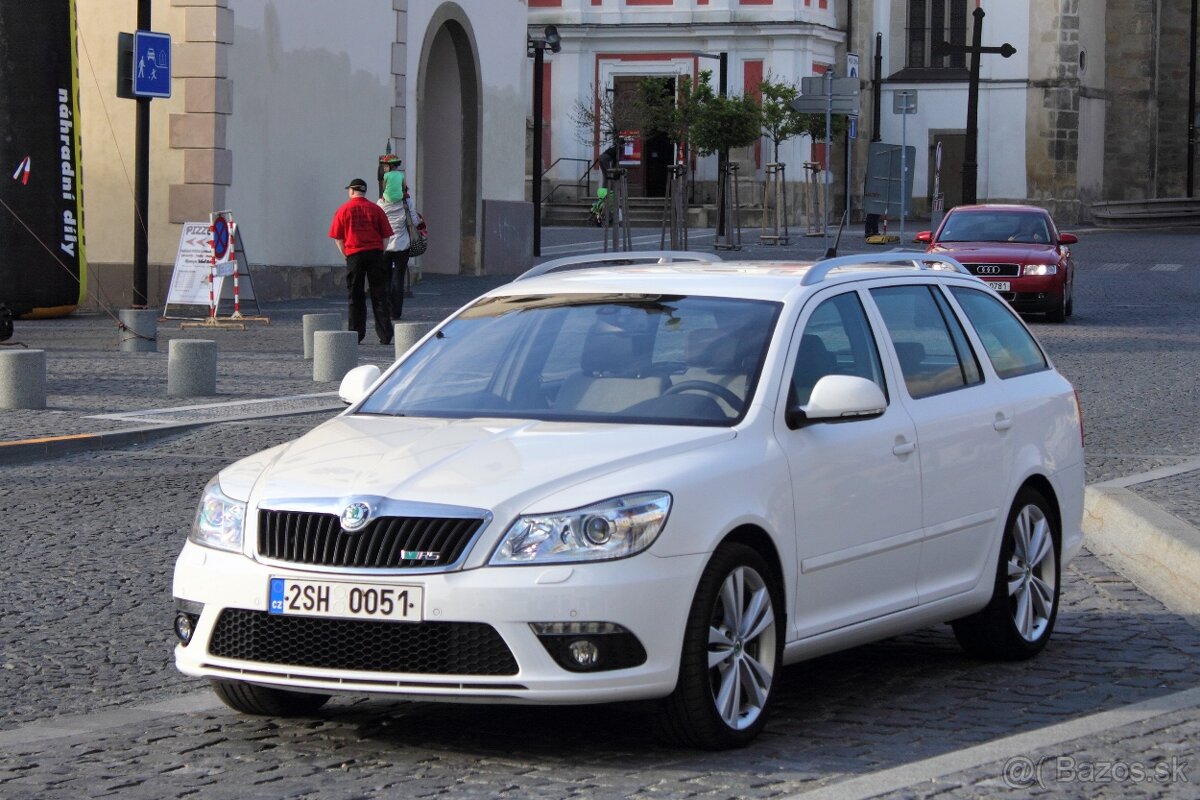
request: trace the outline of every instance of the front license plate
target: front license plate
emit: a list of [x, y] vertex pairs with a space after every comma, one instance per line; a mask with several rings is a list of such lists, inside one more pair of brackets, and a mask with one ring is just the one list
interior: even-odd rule
[[1011, 291], [1011, 285], [1009, 281], [986, 281], [993, 290], [999, 292], [1007, 292]]
[[423, 587], [416, 585], [386, 585], [333, 581], [302, 580], [271, 577], [270, 582], [270, 594], [269, 613], [275, 615], [313, 616], [358, 619], [381, 619], [409, 622], [420, 622], [423, 618]]

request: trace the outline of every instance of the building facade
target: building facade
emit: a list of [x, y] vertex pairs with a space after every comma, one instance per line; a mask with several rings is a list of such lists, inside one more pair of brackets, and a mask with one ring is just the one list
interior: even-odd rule
[[[528, 213], [522, 190], [525, 6], [523, 0], [360, 0], [350, 4], [312, 0], [154, 0], [152, 28], [172, 35], [172, 97], [151, 101], [149, 241], [151, 303], [164, 299], [184, 222], [207, 220], [211, 211], [232, 210], [262, 294], [287, 296], [336, 287], [341, 259], [327, 235], [330, 220], [353, 176], [374, 183], [379, 157], [389, 148], [404, 161], [417, 202], [431, 229], [430, 247], [419, 263], [423, 271], [452, 273], [515, 270], [529, 262], [503, 240], [488, 246], [484, 220]], [[132, 184], [135, 102], [115, 98], [117, 32], [136, 28], [136, 0], [77, 2], [86, 224], [93, 285], [102, 303], [128, 304], [133, 222]]]

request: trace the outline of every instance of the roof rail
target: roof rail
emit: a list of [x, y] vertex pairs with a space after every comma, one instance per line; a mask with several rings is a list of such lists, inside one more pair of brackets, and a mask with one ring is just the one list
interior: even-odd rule
[[714, 254], [686, 251], [659, 251], [618, 251], [571, 256], [544, 262], [519, 275], [514, 281], [522, 280], [573, 267], [584, 268], [590, 266], [615, 266], [650, 263], [657, 264], [666, 264], [678, 262], [709, 263], [722, 261]]
[[847, 267], [867, 267], [874, 266], [898, 268], [907, 264], [909, 269], [922, 270], [938, 269], [942, 267], [930, 265], [943, 265], [963, 274], [972, 275], [960, 262], [948, 256], [917, 251], [894, 251], [889, 253], [875, 254], [851, 255], [825, 259], [817, 262], [806, 272], [801, 280], [802, 285], [811, 285], [824, 280], [831, 271]]

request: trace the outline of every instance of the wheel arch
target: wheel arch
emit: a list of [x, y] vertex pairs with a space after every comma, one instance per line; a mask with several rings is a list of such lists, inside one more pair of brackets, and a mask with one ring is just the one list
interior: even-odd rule
[[1060, 506], [1060, 502], [1051, 482], [1047, 477], [1039, 473], [1027, 477], [1020, 487], [1021, 489], [1030, 488], [1036, 490], [1047, 502], [1050, 507], [1046, 510], [1051, 514], [1054, 524], [1054, 530], [1058, 532], [1061, 547], [1062, 527], [1062, 514]]
[[786, 626], [786, 614], [789, 594], [786, 574], [778, 550], [772, 537], [762, 528], [756, 525], [744, 524], [729, 532], [723, 539], [721, 543], [732, 542], [742, 544], [756, 551], [767, 563], [773, 574], [784, 597], [783, 608], [777, 610], [785, 617], [782, 621]]

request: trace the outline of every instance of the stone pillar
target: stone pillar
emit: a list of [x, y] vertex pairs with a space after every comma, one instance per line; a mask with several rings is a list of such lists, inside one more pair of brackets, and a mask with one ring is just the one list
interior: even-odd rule
[[318, 313], [316, 314], [306, 314], [302, 316], [303, 332], [303, 351], [305, 359], [313, 359], [313, 334], [317, 331], [334, 331], [343, 329], [344, 315], [335, 313]]
[[185, 339], [172, 339], [169, 344], [168, 371], [168, 395], [174, 397], [211, 396], [216, 394], [217, 344], [215, 340]]
[[394, 338], [395, 358], [399, 359], [423, 337], [430, 331], [434, 324], [421, 322], [394, 322]]
[[7, 349], [0, 350], [0, 408], [9, 409], [44, 409], [46, 405], [46, 359], [44, 350]]
[[313, 379], [317, 382], [338, 382], [352, 369], [357, 365], [358, 336], [356, 331], [342, 331], [315, 331], [314, 336]]
[[154, 309], [123, 309], [118, 311], [121, 325], [118, 339], [120, 352], [157, 352], [156, 333], [157, 329], [158, 311]]

